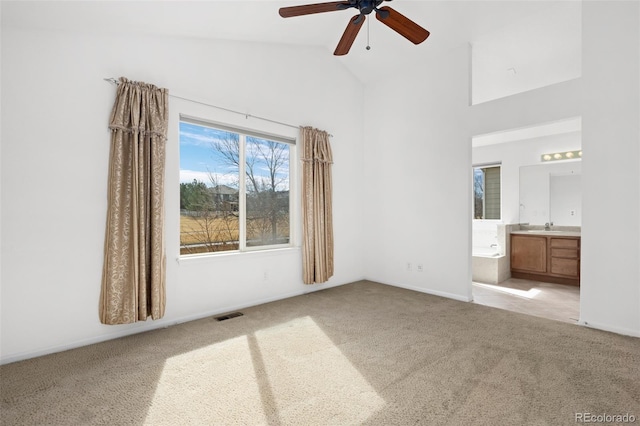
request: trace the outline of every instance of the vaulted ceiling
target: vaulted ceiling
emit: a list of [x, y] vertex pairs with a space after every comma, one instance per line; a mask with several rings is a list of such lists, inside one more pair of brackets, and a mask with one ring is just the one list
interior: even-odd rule
[[[146, 1], [2, 1], [2, 25], [26, 26], [48, 29], [68, 29], [105, 32], [130, 33], [221, 39], [268, 43], [278, 43], [316, 47], [325, 50], [328, 60], [339, 61], [364, 83], [430, 58], [435, 58], [446, 50], [468, 43], [472, 43], [480, 37], [536, 15], [543, 16], [563, 1], [433, 1], [399, 0], [386, 3], [430, 31], [431, 35], [424, 43], [415, 46], [370, 16], [368, 29], [365, 23], [349, 54], [343, 57], [334, 57], [332, 53], [350, 18], [357, 13], [353, 9], [284, 19], [277, 14], [280, 7], [320, 2], [320, 0], [302, 1], [215, 1]], [[367, 39], [371, 49], [366, 51]]]

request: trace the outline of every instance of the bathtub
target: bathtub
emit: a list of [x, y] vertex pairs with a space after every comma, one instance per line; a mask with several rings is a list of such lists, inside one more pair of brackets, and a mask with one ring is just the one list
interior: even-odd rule
[[472, 247], [472, 281], [492, 284], [497, 284], [509, 278], [510, 276], [510, 263], [508, 257], [500, 252], [497, 247]]
[[472, 247], [472, 256], [485, 257], [495, 257], [500, 256], [499, 248], [495, 247]]

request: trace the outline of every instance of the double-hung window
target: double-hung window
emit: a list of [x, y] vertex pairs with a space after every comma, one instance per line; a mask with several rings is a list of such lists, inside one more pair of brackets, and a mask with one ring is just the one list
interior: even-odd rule
[[180, 117], [180, 251], [181, 255], [277, 248], [290, 246], [292, 233], [291, 196], [292, 170], [290, 159], [295, 158], [295, 141], [287, 138], [212, 123], [192, 118]]
[[492, 165], [473, 166], [473, 207], [474, 211], [473, 216], [474, 219], [490, 219], [499, 220], [501, 217], [501, 168], [499, 164], [490, 164]]

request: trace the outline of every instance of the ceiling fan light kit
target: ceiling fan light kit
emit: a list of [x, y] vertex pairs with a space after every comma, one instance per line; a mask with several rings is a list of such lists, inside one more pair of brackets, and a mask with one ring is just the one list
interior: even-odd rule
[[348, 1], [320, 3], [296, 6], [280, 8], [279, 13], [284, 18], [335, 11], [344, 10], [351, 8], [355, 8], [359, 10], [359, 14], [351, 18], [336, 48], [334, 55], [346, 55], [349, 51], [362, 26], [368, 15], [375, 11], [376, 19], [384, 24], [416, 45], [421, 43], [426, 40], [430, 33], [425, 29], [400, 13], [388, 6], [378, 7], [385, 1], [392, 1], [390, 0], [348, 0]]

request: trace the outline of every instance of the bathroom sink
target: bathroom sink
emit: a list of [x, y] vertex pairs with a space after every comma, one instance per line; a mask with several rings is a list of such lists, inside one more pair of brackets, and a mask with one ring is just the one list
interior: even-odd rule
[[526, 232], [531, 233], [559, 233], [564, 231], [554, 230], [529, 230]]

